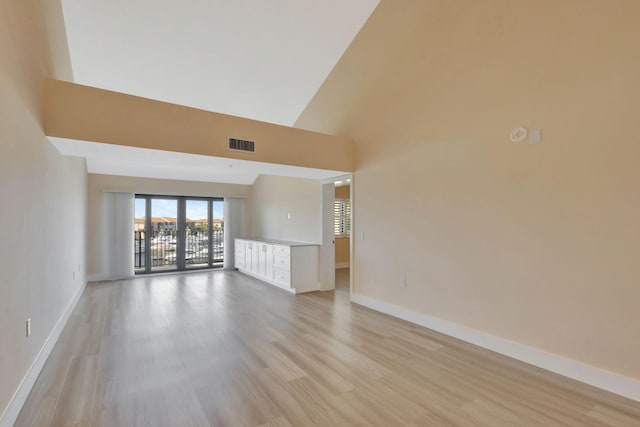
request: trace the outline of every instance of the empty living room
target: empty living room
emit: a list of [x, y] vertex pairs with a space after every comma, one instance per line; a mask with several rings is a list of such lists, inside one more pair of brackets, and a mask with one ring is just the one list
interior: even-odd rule
[[634, 133], [640, 117], [640, 4], [638, 0], [188, 0], [182, 1], [6, 0], [0, 1], [0, 385], [0, 427], [435, 426], [640, 426], [640, 137]]

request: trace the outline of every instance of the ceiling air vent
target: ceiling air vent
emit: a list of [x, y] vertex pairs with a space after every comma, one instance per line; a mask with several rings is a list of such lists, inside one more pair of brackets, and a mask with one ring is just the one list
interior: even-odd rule
[[228, 149], [234, 151], [240, 151], [244, 152], [255, 153], [255, 142], [253, 141], [239, 139], [230, 137], [228, 140]]

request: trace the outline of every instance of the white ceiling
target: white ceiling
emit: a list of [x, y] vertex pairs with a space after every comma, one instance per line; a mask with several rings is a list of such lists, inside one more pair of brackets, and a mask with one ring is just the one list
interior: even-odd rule
[[251, 185], [260, 174], [305, 178], [322, 180], [344, 175], [345, 171], [334, 171], [242, 160], [164, 151], [67, 139], [54, 137], [48, 137], [61, 154], [86, 158], [88, 173], [139, 177], [226, 183]]
[[290, 126], [294, 123], [379, 2], [378, 0], [152, 0], [62, 0], [71, 58], [76, 83], [92, 86], [207, 110]]

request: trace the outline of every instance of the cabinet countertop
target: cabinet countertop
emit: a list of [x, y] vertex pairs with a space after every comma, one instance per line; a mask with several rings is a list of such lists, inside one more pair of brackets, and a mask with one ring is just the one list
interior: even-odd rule
[[319, 246], [319, 243], [310, 243], [291, 241], [271, 239], [260, 238], [256, 238], [250, 237], [252, 238], [237, 238], [237, 240], [257, 241], [265, 243], [272, 244], [287, 246]]

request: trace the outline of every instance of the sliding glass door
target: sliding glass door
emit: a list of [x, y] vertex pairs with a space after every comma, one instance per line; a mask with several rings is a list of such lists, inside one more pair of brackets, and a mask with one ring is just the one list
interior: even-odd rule
[[150, 214], [151, 218], [150, 249], [150, 263], [151, 271], [156, 272], [161, 271], [176, 270], [178, 261], [177, 252], [178, 222], [178, 202], [176, 199], [164, 198], [152, 198]]
[[185, 245], [185, 268], [204, 268], [210, 266], [209, 258], [210, 248], [210, 234], [211, 228], [210, 201], [206, 200], [200, 200], [186, 199], [186, 218]]
[[146, 273], [162, 271], [180, 271], [190, 269], [222, 267], [224, 247], [224, 208], [223, 199], [215, 198], [199, 198], [189, 197], [136, 195], [134, 235], [134, 263], [136, 273]]

